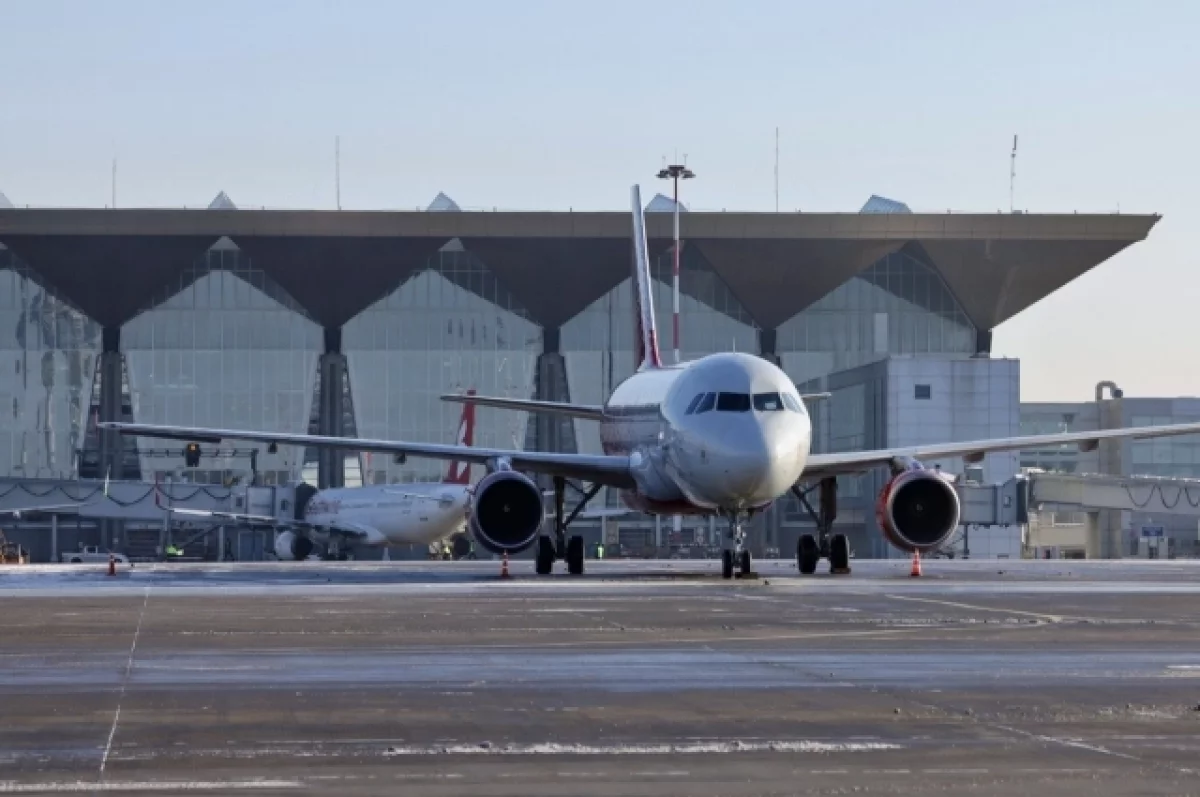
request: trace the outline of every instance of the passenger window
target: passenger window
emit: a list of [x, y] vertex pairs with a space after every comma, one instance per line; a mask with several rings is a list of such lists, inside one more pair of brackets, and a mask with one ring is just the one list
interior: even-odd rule
[[753, 396], [754, 409], [759, 412], [778, 411], [783, 411], [785, 408], [783, 402], [779, 393], [760, 393]]
[[714, 407], [716, 398], [716, 394], [711, 392], [703, 395], [699, 403], [694, 410], [694, 414], [699, 414], [711, 411]]
[[746, 412], [750, 410], [751, 404], [750, 394], [730, 393], [723, 392], [718, 395], [716, 405], [717, 411], [734, 412]]
[[685, 412], [685, 414], [689, 415], [694, 413], [703, 398], [705, 394], [702, 393], [695, 396], [689, 404]]

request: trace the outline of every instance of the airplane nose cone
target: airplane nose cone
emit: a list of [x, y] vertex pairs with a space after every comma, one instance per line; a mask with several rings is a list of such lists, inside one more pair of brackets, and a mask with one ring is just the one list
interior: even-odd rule
[[747, 504], [761, 503], [775, 499], [790, 487], [799, 476], [796, 465], [797, 459], [796, 447], [788, 436], [771, 434], [770, 430], [757, 428], [754, 433], [746, 433], [739, 442], [737, 455], [733, 458], [727, 471], [728, 479], [727, 486], [734, 499]]

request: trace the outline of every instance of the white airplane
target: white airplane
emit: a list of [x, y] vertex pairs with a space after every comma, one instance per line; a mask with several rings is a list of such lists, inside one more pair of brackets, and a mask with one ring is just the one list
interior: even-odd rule
[[[959, 526], [960, 504], [952, 484], [939, 471], [925, 468], [921, 461], [957, 457], [976, 462], [989, 452], [1018, 450], [1047, 445], [1076, 444], [1088, 451], [1104, 440], [1200, 434], [1200, 423], [958, 442], [856, 452], [812, 454], [812, 423], [792, 380], [770, 361], [748, 353], [721, 353], [673, 366], [661, 364], [655, 327], [645, 229], [639, 187], [632, 187], [632, 207], [638, 369], [601, 406], [477, 396], [446, 396], [468, 404], [559, 414], [598, 422], [604, 454], [554, 453], [238, 430], [118, 423], [101, 424], [125, 434], [193, 441], [243, 440], [379, 452], [484, 464], [488, 473], [475, 487], [468, 520], [475, 539], [490, 552], [519, 552], [537, 544], [537, 573], [549, 573], [556, 558], [565, 558], [570, 574], [583, 573], [583, 540], [578, 534], [566, 540], [565, 530], [603, 486], [618, 488], [629, 508], [660, 515], [717, 514], [729, 521], [721, 565], [724, 578], [751, 572], [750, 552], [744, 548], [744, 520], [790, 491], [797, 495], [817, 522], [818, 535], [802, 535], [797, 552], [800, 573], [812, 574], [821, 558], [829, 559], [832, 573], [849, 573], [849, 546], [845, 535], [831, 533], [836, 512], [836, 477], [886, 466], [893, 475], [877, 500], [877, 514], [887, 540], [900, 549], [918, 554], [938, 549]], [[554, 536], [543, 535], [542, 492], [525, 473], [551, 475], [555, 488]], [[567, 478], [590, 483], [582, 502], [564, 518], [563, 496]], [[816, 489], [820, 497], [819, 512], [813, 510], [806, 497]]]
[[[443, 540], [464, 529], [471, 500], [470, 463], [462, 460], [450, 461], [445, 479], [439, 483], [412, 483], [401, 485], [377, 485], [319, 490], [303, 484], [298, 491], [294, 519], [282, 521], [278, 517], [172, 507], [163, 501], [161, 488], [156, 493], [156, 503], [167, 512], [185, 517], [276, 528], [275, 547], [277, 559], [302, 560], [310, 556], [318, 544], [326, 546], [339, 558], [346, 547], [412, 544], [426, 545]], [[475, 407], [469, 404], [464, 406], [458, 429], [457, 444], [464, 447], [472, 446], [475, 426]]]

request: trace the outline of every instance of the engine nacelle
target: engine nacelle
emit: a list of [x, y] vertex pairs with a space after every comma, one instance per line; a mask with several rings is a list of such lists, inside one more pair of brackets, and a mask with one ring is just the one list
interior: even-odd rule
[[876, 516], [885, 536], [892, 545], [906, 552], [926, 552], [939, 549], [953, 533], [959, 524], [960, 514], [960, 503], [957, 492], [949, 481], [938, 473], [918, 468], [904, 471], [893, 477], [881, 492], [876, 507]]
[[484, 549], [496, 554], [521, 552], [531, 546], [538, 536], [544, 515], [541, 491], [531, 480], [522, 474], [511, 470], [499, 470], [486, 475], [475, 487], [469, 521], [471, 532]]
[[289, 531], [278, 532], [275, 538], [275, 549], [276, 557], [281, 560], [305, 560], [312, 553], [314, 546], [313, 542], [307, 538]]

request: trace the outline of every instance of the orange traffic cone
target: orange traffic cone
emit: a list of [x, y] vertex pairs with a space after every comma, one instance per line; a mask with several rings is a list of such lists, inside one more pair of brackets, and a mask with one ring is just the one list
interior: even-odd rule
[[509, 567], [509, 560], [508, 553], [504, 552], [502, 558], [502, 566], [500, 576], [503, 579], [510, 578]]
[[910, 577], [921, 577], [922, 575], [920, 554], [919, 551], [914, 551], [911, 566]]
[[116, 576], [116, 566], [115, 559], [114, 555], [110, 553], [108, 564], [108, 568], [107, 572], [108, 576]]

